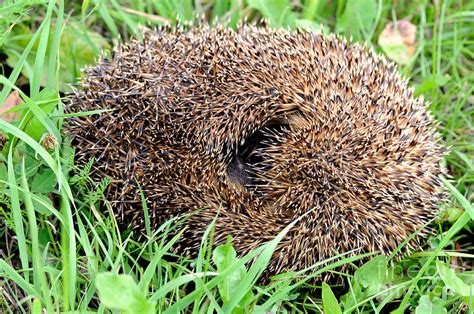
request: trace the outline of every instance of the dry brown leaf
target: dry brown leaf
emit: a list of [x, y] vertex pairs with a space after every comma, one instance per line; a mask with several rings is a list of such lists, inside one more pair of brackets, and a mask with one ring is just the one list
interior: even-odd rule
[[378, 43], [381, 47], [388, 58], [400, 64], [405, 64], [409, 63], [416, 50], [416, 36], [417, 26], [406, 20], [401, 20], [394, 23], [388, 23], [379, 36]]
[[1, 104], [0, 109], [0, 119], [5, 120], [3, 121], [11, 122], [19, 119], [20, 114], [17, 110], [17, 112], [5, 113], [6, 112], [14, 107], [23, 103], [23, 101], [19, 95], [18, 91], [14, 91], [9, 94], [9, 95], [5, 100], [3, 104]]
[[43, 138], [42, 145], [43, 147], [49, 150], [53, 150], [57, 147], [58, 141], [56, 137], [50, 133], [48, 133], [44, 139]]

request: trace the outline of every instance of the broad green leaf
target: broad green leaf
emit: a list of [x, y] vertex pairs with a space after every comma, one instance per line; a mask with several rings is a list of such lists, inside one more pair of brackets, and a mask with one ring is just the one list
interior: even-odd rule
[[43, 194], [51, 192], [54, 190], [57, 184], [56, 176], [52, 170], [45, 168], [47, 169], [43, 169], [35, 175], [31, 183], [31, 191], [34, 193], [41, 193]]
[[[33, 206], [35, 210], [37, 212], [48, 216], [52, 214], [51, 210], [45, 204], [50, 205], [48, 206], [54, 208], [53, 204], [51, 200], [48, 196], [41, 194], [35, 194], [35, 196], [41, 200], [40, 202], [37, 198], [32, 198]], [[55, 177], [53, 173], [54, 179]]]
[[336, 298], [330, 287], [327, 283], [322, 283], [322, 295], [323, 307], [324, 313], [341, 314], [342, 314], [340, 307]]
[[[48, 88], [45, 88], [38, 94], [36, 98], [32, 100], [37, 104], [38, 111], [33, 116], [33, 112], [28, 110], [24, 110], [21, 117], [22, 119], [27, 115], [27, 123], [24, 129], [25, 133], [26, 133], [32, 137], [38, 142], [47, 130], [46, 125], [50, 129], [57, 138], [59, 138], [59, 133], [49, 117], [47, 117], [57, 106], [59, 100], [57, 91], [52, 90]], [[31, 108], [34, 104], [30, 101], [26, 101], [24, 105], [26, 107], [30, 106]]]
[[352, 36], [353, 39], [357, 41], [364, 39], [366, 34], [370, 33], [377, 14], [377, 4], [376, 0], [347, 0], [343, 14], [337, 19], [336, 28], [336, 32], [345, 34], [348, 37]]
[[383, 287], [387, 272], [387, 263], [386, 258], [383, 254], [374, 258], [365, 264], [356, 271], [354, 275], [354, 282], [360, 285], [365, 288], [370, 295], [377, 293]]
[[444, 308], [440, 302], [433, 302], [431, 301], [429, 296], [425, 295], [422, 295], [420, 299], [418, 305], [415, 310], [415, 314], [443, 314], [447, 313], [446, 309]]
[[460, 208], [456, 207], [448, 207], [448, 208], [444, 210], [440, 218], [441, 222], [447, 221], [451, 223], [455, 222], [464, 212], [464, 210]]
[[101, 303], [107, 307], [128, 313], [155, 313], [155, 303], [148, 301], [143, 293], [130, 275], [107, 273], [99, 273], [97, 276], [95, 281]]
[[81, 70], [86, 66], [94, 63], [102, 49], [109, 47], [107, 41], [98, 33], [85, 29], [76, 28], [69, 26], [64, 29], [61, 39], [61, 45], [59, 53], [60, 63], [59, 78], [61, 79], [59, 87], [60, 91], [66, 91], [70, 89], [65, 84], [75, 83], [81, 74]]
[[354, 276], [351, 282], [352, 289], [340, 298], [340, 300], [343, 305], [345, 310], [352, 308], [359, 302], [375, 294], [381, 290], [385, 283], [387, 275], [388, 274], [386, 257], [383, 254], [372, 259], [359, 268], [354, 274]]
[[304, 29], [310, 30], [317, 33], [323, 32], [322, 33], [327, 35], [331, 33], [330, 28], [326, 25], [324, 25], [314, 21], [303, 19], [297, 19], [295, 23], [297, 27]]
[[263, 17], [269, 21], [272, 27], [294, 27], [296, 19], [296, 13], [292, 10], [292, 6], [289, 0], [248, 0], [249, 6], [255, 9], [261, 13]]
[[466, 297], [470, 296], [474, 294], [474, 285], [469, 285], [463, 282], [456, 274], [454, 269], [450, 268], [447, 264], [440, 261], [436, 262], [437, 269], [441, 278], [447, 287], [453, 291], [461, 296]]
[[327, 9], [328, 5], [328, 0], [307, 0], [302, 2], [303, 5], [302, 10], [302, 14], [305, 19], [309, 20], [313, 20], [318, 19], [318, 18], [323, 16], [324, 14], [325, 9]]
[[[223, 245], [218, 246], [214, 249], [212, 258], [217, 268], [218, 272], [220, 272], [235, 264], [238, 260], [237, 255], [235, 250], [232, 246], [232, 239], [230, 236], [227, 243]], [[222, 300], [224, 304], [228, 303], [231, 299], [234, 292], [241, 280], [241, 276], [245, 275], [246, 269], [244, 265], [240, 265], [233, 270], [223, 281], [218, 284], [218, 289]]]
[[228, 8], [230, 3], [230, 1], [226, 0], [215, 0], [212, 7], [212, 18], [219, 18], [223, 16], [228, 12]]
[[35, 155], [35, 151], [28, 146], [23, 144], [19, 144], [16, 148], [14, 159], [13, 159], [16, 163], [15, 168], [15, 172], [20, 173], [22, 170], [22, 166], [19, 162], [23, 157], [25, 161], [25, 175], [29, 180], [37, 174], [40, 168], [42, 161], [37, 159]]
[[[39, 244], [42, 246], [40, 247], [45, 247], [50, 243], [52, 242], [48, 228], [46, 227], [47, 228], [42, 228], [38, 230], [38, 236]], [[34, 201], [33, 204], [34, 206]]]

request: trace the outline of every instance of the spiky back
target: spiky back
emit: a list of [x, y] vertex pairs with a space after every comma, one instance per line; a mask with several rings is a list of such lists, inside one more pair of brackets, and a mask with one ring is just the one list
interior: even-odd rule
[[[142, 40], [134, 40], [116, 49], [111, 59], [102, 58], [97, 65], [87, 70], [80, 89], [73, 98], [71, 110], [114, 109], [108, 113], [71, 119], [68, 128], [78, 149], [77, 160], [82, 164], [95, 157], [94, 178], [109, 176], [113, 180], [108, 195], [122, 221], [143, 228], [142, 209], [137, 183], [141, 185], [151, 211], [152, 223], [157, 226], [171, 216], [200, 210], [186, 221], [187, 229], [179, 248], [184, 253], [196, 252], [204, 231], [217, 214], [216, 242], [223, 242], [227, 235], [234, 235], [236, 249], [243, 254], [269, 240], [296, 218], [308, 213], [286, 236], [275, 253], [268, 273], [300, 269], [335, 254], [352, 250], [389, 252], [436, 215], [438, 205], [445, 197], [439, 178], [444, 151], [424, 101], [415, 97], [393, 65], [359, 45], [305, 31], [274, 31], [244, 25], [235, 31], [220, 27], [212, 29], [201, 26], [188, 29], [146, 31]], [[407, 244], [409, 250], [427, 233], [426, 229]]]

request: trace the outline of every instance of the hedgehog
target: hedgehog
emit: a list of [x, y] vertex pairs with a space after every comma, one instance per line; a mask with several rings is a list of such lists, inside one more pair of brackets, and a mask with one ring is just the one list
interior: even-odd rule
[[228, 236], [232, 236], [235, 249], [241, 257], [271, 240], [292, 222], [297, 221], [276, 248], [266, 271], [267, 276], [287, 271], [297, 271], [341, 253], [352, 255], [370, 252], [390, 253], [413, 234], [400, 254], [419, 248], [431, 232], [428, 226], [447, 197], [440, 178], [444, 173], [440, 163], [446, 152], [427, 104], [421, 97], [416, 97], [393, 63], [364, 46], [334, 35], [327, 35], [307, 30], [276, 30], [244, 24], [234, 30], [221, 25], [214, 27], [203, 25], [167, 27], [144, 31], [141, 37], [116, 47], [108, 57], [101, 57], [97, 64], [85, 70], [80, 86], [70, 98], [69, 112], [104, 110], [97, 114], [76, 116], [68, 121], [67, 129], [76, 148], [76, 163], [84, 165], [93, 158], [92, 178], [98, 180], [105, 177], [111, 178], [106, 197], [110, 202], [120, 222], [138, 229], [145, 229], [141, 192], [147, 200], [151, 224], [156, 228], [172, 217], [188, 215], [181, 227], [184, 231], [174, 250], [186, 256], [196, 256], [205, 231], [215, 218], [215, 245], [225, 243]]

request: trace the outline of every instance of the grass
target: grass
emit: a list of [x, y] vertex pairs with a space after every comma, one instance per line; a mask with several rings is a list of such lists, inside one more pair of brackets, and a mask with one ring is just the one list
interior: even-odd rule
[[[430, 1], [320, 0], [292, 1], [235, 0], [195, 1], [188, 0], [136, 1], [97, 0], [67, 3], [61, 0], [7, 1], [0, 5], [0, 45], [1, 83], [0, 105], [16, 90], [24, 103], [11, 110], [18, 112], [18, 121], [12, 123], [0, 120], [0, 130], [4, 137], [0, 158], [0, 311], [7, 313], [98, 312], [162, 312], [229, 313], [306, 312], [347, 313], [405, 311], [420, 313], [472, 312], [474, 287], [472, 230], [474, 218], [473, 200], [474, 196], [474, 74], [473, 70], [474, 24], [474, 4], [470, 1]], [[67, 118], [61, 98], [78, 76], [82, 67], [93, 62], [102, 50], [137, 33], [141, 25], [159, 25], [166, 21], [191, 20], [204, 13], [209, 20], [224, 19], [232, 26], [242, 19], [257, 20], [263, 17], [271, 27], [308, 27], [341, 34], [366, 43], [382, 53], [391, 53], [377, 41], [386, 24], [394, 20], [407, 19], [417, 26], [416, 51], [410, 61], [400, 65], [400, 71], [409, 78], [415, 92], [430, 101], [432, 113], [438, 121], [443, 141], [451, 150], [444, 160], [449, 176], [444, 181], [451, 198], [434, 226], [438, 232], [428, 242], [423, 252], [416, 252], [400, 261], [377, 255], [349, 257], [343, 254], [311, 267], [311, 276], [304, 271], [278, 275], [266, 286], [258, 282], [276, 245], [289, 229], [290, 225], [272, 241], [245, 256], [238, 258], [230, 242], [216, 248], [211, 246], [213, 233], [212, 225], [208, 228], [196, 261], [177, 256], [170, 251], [180, 234], [169, 237], [178, 222], [173, 219], [154, 231], [147, 222], [146, 236], [139, 241], [129, 230], [120, 230], [103, 195], [108, 182], [93, 183], [88, 176], [92, 162], [81, 170], [74, 167], [74, 150], [61, 135], [62, 125]], [[346, 285], [309, 285], [311, 277], [366, 257], [368, 262], [354, 272], [342, 273]], [[53, 145], [46, 145], [46, 134], [55, 135]], [[143, 198], [145, 214], [149, 210]]]

